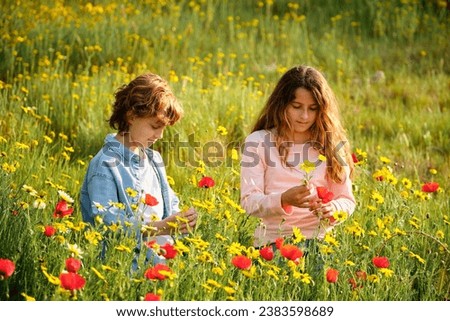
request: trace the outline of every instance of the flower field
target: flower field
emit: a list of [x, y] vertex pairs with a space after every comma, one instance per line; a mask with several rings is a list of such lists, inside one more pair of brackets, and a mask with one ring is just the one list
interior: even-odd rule
[[[450, 299], [450, 68], [448, 59], [449, 19], [448, 1], [432, 0], [352, 0], [332, 1], [318, 0], [286, 1], [282, 0], [220, 1], [131, 0], [121, 1], [24, 0], [0, 2], [0, 301], [23, 300], [135, 301], [146, 300], [247, 301], [313, 300], [350, 301], [442, 301]], [[323, 239], [306, 246], [300, 230], [272, 247], [254, 249], [252, 237], [259, 220], [246, 214], [239, 204], [240, 158], [242, 143], [277, 80], [289, 67], [304, 63], [322, 70], [335, 91], [356, 163], [353, 187], [358, 206], [350, 218], [338, 212], [335, 218], [343, 222]], [[106, 226], [99, 219], [95, 228], [82, 223], [78, 193], [90, 159], [101, 148], [105, 135], [111, 131], [107, 124], [115, 88], [149, 70], [166, 78], [184, 107], [185, 116], [178, 124], [165, 130], [164, 138], [153, 146], [163, 154], [172, 188], [178, 193], [183, 207], [195, 207], [199, 213], [198, 225], [187, 235], [179, 235], [173, 245], [142, 244], [141, 252], [149, 248], [167, 259], [164, 264], [148, 265], [139, 255], [140, 270], [131, 272], [131, 263], [137, 252], [135, 236], [125, 234], [121, 225]], [[105, 259], [101, 259], [102, 244], [107, 244]]]

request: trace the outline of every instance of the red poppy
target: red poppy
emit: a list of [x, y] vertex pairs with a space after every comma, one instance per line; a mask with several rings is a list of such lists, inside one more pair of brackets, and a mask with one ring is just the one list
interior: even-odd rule
[[298, 258], [299, 259], [303, 256], [303, 252], [296, 246], [291, 244], [281, 245], [280, 251], [281, 255], [286, 258], [295, 262], [298, 262]]
[[168, 243], [167, 243], [160, 247], [163, 250], [161, 254], [163, 256], [167, 259], [172, 259], [176, 257], [177, 253], [177, 251], [172, 244]]
[[277, 238], [275, 241], [276, 248], [279, 249], [283, 246], [284, 240], [283, 238]]
[[259, 250], [261, 257], [263, 257], [265, 260], [270, 261], [273, 259], [274, 255], [273, 249], [272, 246], [265, 246]]
[[236, 267], [240, 269], [246, 270], [250, 268], [252, 264], [252, 260], [249, 258], [243, 255], [239, 255], [234, 257], [233, 256], [231, 263]]
[[326, 204], [332, 200], [334, 196], [334, 194], [325, 187], [317, 187], [317, 192], [318, 196], [322, 201], [322, 203]]
[[171, 272], [171, 270], [167, 265], [160, 263], [159, 263], [154, 266], [150, 268], [145, 271], [144, 276], [148, 279], [152, 280], [159, 279], [157, 280], [162, 280], [166, 279], [166, 276], [160, 273], [160, 271], [164, 271]]
[[432, 193], [437, 191], [439, 187], [439, 184], [436, 182], [430, 182], [423, 184], [421, 190], [424, 192], [428, 193]]
[[356, 155], [356, 154], [353, 153], [351, 154], [353, 162], [356, 164], [360, 161], [358, 159]]
[[56, 230], [53, 226], [49, 225], [50, 226], [45, 226], [44, 233], [45, 236], [49, 237], [53, 236], [56, 232]]
[[8, 259], [0, 259], [0, 280], [9, 278], [14, 272], [15, 270], [15, 263]]
[[335, 269], [331, 268], [329, 268], [326, 273], [326, 276], [327, 282], [332, 283], [336, 283], [338, 279], [339, 271]]
[[205, 188], [210, 188], [214, 186], [215, 186], [215, 184], [214, 180], [210, 177], [204, 176], [198, 183], [198, 187]]
[[66, 269], [69, 273], [70, 272], [76, 273], [81, 267], [81, 261], [77, 259], [73, 258], [68, 258], [65, 263]]
[[67, 216], [72, 214], [74, 209], [69, 207], [68, 206], [67, 202], [64, 200], [60, 200], [57, 204], [54, 212], [53, 215], [54, 218], [62, 218], [65, 216]]
[[389, 261], [387, 257], [374, 257], [372, 260], [373, 264], [378, 268], [388, 268], [390, 265]]
[[59, 278], [61, 282], [61, 285], [64, 289], [72, 291], [77, 290], [83, 288], [86, 282], [86, 280], [80, 275], [76, 273], [72, 272], [67, 272], [69, 273], [61, 273]]
[[159, 295], [152, 293], [147, 293], [144, 298], [144, 301], [160, 301], [161, 299]]
[[158, 200], [153, 196], [149, 194], [145, 194], [145, 204], [149, 206], [155, 206], [159, 204]]

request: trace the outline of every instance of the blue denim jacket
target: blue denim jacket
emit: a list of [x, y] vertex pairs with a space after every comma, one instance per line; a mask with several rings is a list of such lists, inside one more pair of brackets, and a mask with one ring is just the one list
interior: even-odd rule
[[[134, 215], [131, 205], [137, 202], [139, 195], [133, 198], [125, 191], [128, 187], [139, 192], [142, 188], [142, 181], [138, 174], [139, 167], [142, 166], [140, 156], [134, 153], [117, 140], [115, 138], [115, 134], [108, 134], [105, 139], [104, 146], [90, 162], [81, 190], [81, 208], [84, 221], [93, 224], [95, 215], [101, 215], [105, 223], [108, 224], [119, 222], [123, 223], [127, 222], [135, 226], [141, 223]], [[147, 148], [145, 151], [150, 161], [155, 168], [159, 177], [159, 182], [154, 182], [154, 184], [160, 184], [163, 196], [164, 204], [164, 218], [179, 211], [179, 199], [170, 187], [168, 183], [164, 165], [161, 155], [157, 151]], [[110, 201], [115, 202], [119, 202], [125, 205], [125, 210], [109, 206]], [[107, 211], [102, 211], [92, 202], [96, 202], [104, 207]]]
[[[132, 209], [132, 204], [137, 204], [141, 195], [131, 196], [127, 192], [127, 187], [139, 192], [142, 190], [142, 181], [138, 174], [138, 169], [142, 164], [140, 156], [134, 153], [117, 140], [115, 138], [115, 134], [107, 134], [103, 147], [90, 162], [85, 176], [80, 195], [81, 207], [83, 221], [93, 224], [95, 224], [95, 216], [100, 215], [105, 224], [120, 223], [125, 227], [125, 222], [129, 223], [138, 235], [142, 223], [140, 217], [136, 217]], [[176, 213], [180, 211], [179, 206], [179, 199], [171, 188], [168, 183], [164, 164], [161, 155], [148, 147], [145, 151], [151, 163], [156, 170], [159, 180], [152, 183], [159, 184], [161, 188], [164, 204], [164, 213], [163, 218]], [[110, 202], [121, 203], [126, 206], [124, 210], [116, 206], [111, 206]], [[95, 202], [100, 205], [95, 205]]]

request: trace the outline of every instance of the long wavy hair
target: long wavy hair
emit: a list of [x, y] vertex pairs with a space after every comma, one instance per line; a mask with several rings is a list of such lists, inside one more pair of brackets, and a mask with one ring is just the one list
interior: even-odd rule
[[292, 127], [288, 120], [286, 111], [288, 106], [295, 98], [295, 91], [299, 88], [303, 88], [310, 91], [319, 107], [318, 114], [315, 123], [311, 126], [310, 131], [311, 135], [309, 143], [323, 155], [327, 158], [327, 177], [335, 182], [342, 183], [346, 178], [344, 166], [349, 166], [350, 174], [352, 176], [354, 166], [351, 155], [350, 146], [345, 131], [341, 123], [339, 115], [338, 104], [334, 94], [328, 83], [322, 73], [312, 67], [303, 65], [294, 67], [287, 71], [279, 80], [271, 95], [269, 97], [258, 119], [253, 127], [252, 132], [260, 130], [272, 130], [276, 137], [276, 144], [281, 158], [284, 165], [288, 167], [287, 160], [289, 152], [289, 145], [287, 143], [292, 132]]

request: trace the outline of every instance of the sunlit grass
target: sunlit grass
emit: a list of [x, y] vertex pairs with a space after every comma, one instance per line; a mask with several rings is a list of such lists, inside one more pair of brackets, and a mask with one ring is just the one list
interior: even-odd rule
[[[142, 300], [148, 292], [169, 300], [448, 300], [450, 295], [449, 212], [450, 147], [448, 106], [450, 101], [448, 68], [448, 14], [443, 1], [347, 1], [337, 4], [326, 1], [303, 1], [299, 4], [287, 1], [141, 1], [81, 3], [41, 0], [1, 6], [0, 93], [0, 258], [15, 262], [15, 272], [3, 280], [0, 266], [0, 299], [5, 300]], [[298, 265], [276, 254], [272, 261], [265, 261], [251, 245], [256, 219], [246, 215], [239, 206], [239, 149], [279, 75], [295, 64], [311, 64], [323, 71], [336, 91], [342, 115], [358, 163], [354, 182], [357, 210], [319, 245], [323, 267], [315, 269], [319, 254], [312, 253]], [[156, 72], [168, 80], [185, 107], [185, 119], [166, 131], [164, 139], [154, 147], [162, 151], [174, 190], [179, 193], [184, 206], [195, 206], [201, 214], [197, 228], [187, 237], [180, 237], [176, 243], [177, 257], [166, 262], [171, 272], [162, 272], [165, 280], [145, 278], [148, 267], [140, 256], [141, 270], [132, 274], [130, 268], [135, 239], [122, 235], [120, 226], [87, 228], [82, 224], [78, 202], [79, 190], [90, 158], [101, 148], [105, 134], [111, 131], [107, 124], [114, 89], [145, 71]], [[87, 282], [80, 291], [64, 290], [59, 280], [69, 256], [81, 260], [80, 274]], [[59, 219], [52, 215], [63, 194], [73, 199], [73, 214]], [[241, 255], [251, 259], [250, 269], [238, 269], [231, 258]], [[216, 186], [207, 189], [197, 187], [202, 176], [212, 176]], [[373, 266], [373, 257], [388, 257], [390, 264], [385, 270]], [[325, 272], [330, 268], [340, 271], [336, 284], [327, 282]], [[434, 192], [422, 192], [423, 184], [436, 181], [440, 187]], [[102, 241], [107, 239], [109, 244], [104, 261], [98, 260]], [[51, 235], [49, 225], [56, 231]]]

